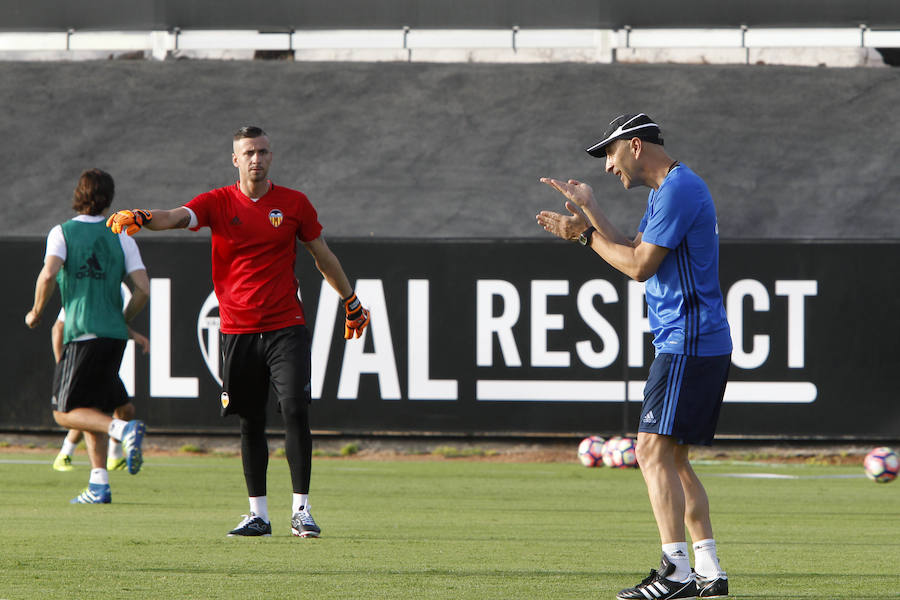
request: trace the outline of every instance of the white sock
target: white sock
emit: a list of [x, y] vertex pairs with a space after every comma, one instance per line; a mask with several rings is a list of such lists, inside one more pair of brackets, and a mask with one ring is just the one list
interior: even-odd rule
[[705, 578], [710, 578], [719, 576], [724, 574], [719, 564], [716, 549], [716, 544], [713, 538], [698, 541], [693, 544], [695, 563], [695, 570], [697, 574]]
[[292, 498], [292, 514], [304, 509], [308, 511], [309, 509], [309, 498], [308, 494], [293, 493]]
[[60, 453], [61, 454], [69, 456], [72, 456], [77, 445], [71, 442], [66, 438], [63, 443]]
[[671, 563], [675, 566], [675, 571], [666, 577], [674, 581], [682, 582], [686, 581], [691, 575], [689, 555], [687, 542], [676, 542], [674, 543], [662, 544], [662, 550]]
[[108, 445], [108, 458], [115, 459], [120, 459], [123, 457], [123, 453], [122, 444], [118, 441], [110, 437]]
[[264, 521], [269, 522], [267, 503], [267, 496], [258, 496], [256, 497], [249, 497], [250, 511], [255, 515], [263, 519]]
[[109, 426], [108, 431], [109, 436], [114, 439], [121, 441], [124, 434], [124, 430], [127, 425], [127, 421], [119, 419], [113, 418]]
[[109, 483], [108, 473], [106, 469], [100, 468], [95, 468], [91, 470], [89, 483], [96, 484], [101, 484], [108, 485]]

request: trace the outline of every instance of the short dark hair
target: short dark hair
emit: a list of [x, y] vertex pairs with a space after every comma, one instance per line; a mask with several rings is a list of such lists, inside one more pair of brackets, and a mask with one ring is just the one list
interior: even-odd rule
[[100, 214], [111, 205], [115, 192], [115, 184], [111, 175], [99, 169], [94, 168], [84, 171], [81, 175], [74, 191], [72, 208], [80, 214], [85, 214], [95, 216]]
[[255, 138], [268, 135], [260, 127], [252, 126], [244, 126], [234, 132], [233, 139], [235, 141], [246, 138]]

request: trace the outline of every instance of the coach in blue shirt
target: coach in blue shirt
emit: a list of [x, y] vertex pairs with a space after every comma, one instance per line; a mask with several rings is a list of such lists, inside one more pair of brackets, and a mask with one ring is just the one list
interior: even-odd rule
[[[587, 149], [588, 154], [606, 160], [606, 171], [618, 177], [626, 189], [641, 186], [650, 187], [647, 208], [633, 241], [614, 227], [599, 208], [589, 185], [573, 180], [540, 179], [566, 196], [569, 216], [546, 210], [537, 215], [537, 222], [553, 235], [585, 245], [615, 268], [637, 281], [645, 281], [648, 314], [656, 353], [646, 384], [638, 432], [637, 453], [660, 534], [663, 550], [660, 568], [634, 587], [619, 591], [618, 599], [721, 597], [728, 595], [728, 576], [719, 567], [706, 492], [688, 461], [689, 444], [712, 444], [727, 379], [732, 345], [718, 277], [719, 237], [714, 203], [705, 182], [688, 167], [671, 158], [664, 149], [660, 127], [646, 114], [625, 114], [611, 121], [601, 140]], [[685, 532], [685, 523], [693, 541], [696, 575], [692, 574]]]

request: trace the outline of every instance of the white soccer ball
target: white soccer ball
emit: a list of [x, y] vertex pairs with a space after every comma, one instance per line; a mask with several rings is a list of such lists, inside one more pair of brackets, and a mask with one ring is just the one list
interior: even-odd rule
[[585, 466], [590, 467], [603, 466], [602, 452], [601, 450], [604, 443], [604, 438], [597, 436], [589, 436], [581, 441], [578, 448], [578, 455], [579, 461]]
[[622, 439], [621, 436], [613, 436], [603, 443], [602, 450], [601, 448], [603, 464], [608, 467], [615, 467], [612, 450], [618, 443]]
[[900, 459], [895, 451], [888, 447], [879, 447], [870, 451], [866, 456], [863, 463], [866, 475], [871, 479], [880, 483], [885, 483], [895, 480], [900, 470]]
[[615, 443], [610, 445], [609, 452], [612, 465], [617, 468], [637, 468], [638, 464], [636, 454], [636, 441], [628, 437], [622, 437], [615, 441]]

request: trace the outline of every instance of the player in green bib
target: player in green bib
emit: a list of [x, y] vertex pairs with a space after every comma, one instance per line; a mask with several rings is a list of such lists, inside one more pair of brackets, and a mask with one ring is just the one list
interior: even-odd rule
[[[96, 168], [83, 172], [74, 193], [73, 208], [79, 213], [76, 217], [52, 229], [48, 237], [44, 265], [36, 281], [33, 307], [25, 316], [26, 326], [36, 328], [55, 287], [59, 287], [66, 318], [63, 334], [63, 351], [55, 370], [51, 403], [55, 420], [60, 426], [84, 431], [92, 468], [88, 487], [71, 502], [89, 504], [110, 503], [111, 496], [106, 466], [107, 436], [122, 443], [129, 472], [136, 475], [143, 462], [141, 448], [145, 427], [143, 421], [112, 418], [109, 413], [131, 404], [118, 373], [129, 334], [127, 323], [140, 312], [149, 299], [149, 279], [135, 242], [127, 236], [113, 235], [104, 225], [114, 194], [114, 182], [110, 175]], [[133, 294], [123, 312], [121, 289], [123, 280], [128, 282]]]

